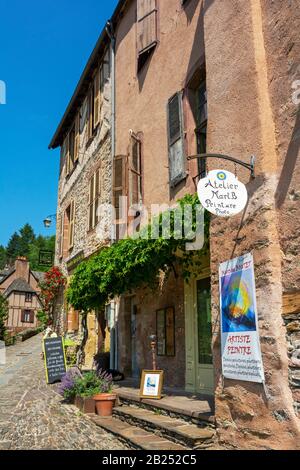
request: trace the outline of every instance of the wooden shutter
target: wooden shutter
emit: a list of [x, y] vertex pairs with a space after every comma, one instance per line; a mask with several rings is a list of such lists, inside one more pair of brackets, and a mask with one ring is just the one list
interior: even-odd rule
[[156, 0], [137, 0], [137, 42], [138, 54], [141, 54], [157, 43], [157, 4]]
[[69, 140], [69, 134], [68, 134], [65, 139], [65, 153], [66, 175], [67, 177], [70, 173], [70, 157]]
[[94, 100], [93, 95], [94, 87], [92, 87], [89, 92], [88, 99], [88, 122], [87, 120], [88, 128], [88, 139], [91, 139], [93, 135], [94, 126], [93, 121], [94, 110], [93, 112], [94, 104]]
[[98, 212], [100, 196], [101, 186], [101, 170], [100, 168], [96, 171], [95, 178], [95, 192], [94, 211], [94, 226], [96, 226], [98, 224], [99, 220]]
[[95, 186], [94, 184], [95, 176], [94, 174], [90, 180], [89, 189], [89, 216], [88, 229], [89, 231], [93, 229], [94, 225], [94, 190]]
[[93, 83], [94, 91], [93, 90], [94, 105], [93, 110], [94, 114], [93, 118], [94, 122], [94, 129], [100, 122], [100, 70], [99, 68], [94, 79], [94, 85]]
[[58, 231], [59, 229], [58, 247], [59, 257], [62, 258], [63, 256], [63, 250], [64, 232], [64, 217], [63, 213], [59, 215], [58, 220]]
[[74, 230], [75, 212], [75, 201], [72, 201], [70, 205], [70, 211], [69, 230], [69, 249], [72, 249], [74, 246]]
[[24, 323], [25, 321], [25, 312], [27, 311], [23, 310], [21, 312], [21, 322]]
[[136, 205], [142, 203], [142, 181], [141, 158], [141, 142], [136, 138], [132, 136], [131, 143], [131, 150], [129, 170], [129, 188], [130, 202], [129, 200], [130, 205]]
[[34, 311], [30, 311], [30, 316], [29, 323], [34, 323], [35, 315]]
[[80, 138], [80, 111], [78, 111], [78, 112], [75, 119], [75, 137], [74, 156], [74, 163], [75, 163], [79, 160], [79, 156]]
[[170, 183], [173, 187], [177, 182], [181, 181], [185, 174], [184, 140], [183, 118], [182, 101], [182, 92], [179, 92], [170, 99], [168, 103], [168, 129], [169, 151], [169, 163]]
[[115, 157], [114, 161], [113, 182], [113, 204], [115, 208], [116, 212], [116, 219], [119, 220], [120, 218], [120, 203], [119, 198], [126, 195], [126, 156], [120, 155]]

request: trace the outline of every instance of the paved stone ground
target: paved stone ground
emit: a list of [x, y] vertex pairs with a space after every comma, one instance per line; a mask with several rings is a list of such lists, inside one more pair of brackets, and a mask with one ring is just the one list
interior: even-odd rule
[[44, 365], [41, 357], [41, 335], [7, 349], [7, 358], [5, 367], [0, 365], [0, 450], [122, 450], [127, 448], [120, 441], [95, 425], [91, 420], [80, 413], [74, 406], [63, 404], [61, 398], [56, 391], [57, 386], [47, 386], [45, 379]]

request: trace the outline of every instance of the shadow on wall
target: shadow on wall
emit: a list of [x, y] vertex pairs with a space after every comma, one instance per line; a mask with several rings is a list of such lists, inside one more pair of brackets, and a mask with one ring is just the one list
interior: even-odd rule
[[285, 201], [292, 179], [296, 164], [298, 156], [300, 152], [300, 106], [299, 108], [296, 117], [294, 129], [291, 138], [285, 159], [282, 169], [277, 188], [275, 196], [276, 206], [278, 209], [282, 206]]

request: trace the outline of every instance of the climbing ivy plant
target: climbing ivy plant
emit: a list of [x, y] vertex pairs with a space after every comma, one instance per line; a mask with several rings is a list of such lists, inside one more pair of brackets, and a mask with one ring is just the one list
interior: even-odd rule
[[[208, 244], [209, 220], [207, 211], [205, 215], [205, 242], [202, 250], [194, 252], [185, 250], [186, 243], [191, 241], [191, 234], [186, 233], [183, 239], [181, 234], [182, 230], [175, 221], [181, 218], [183, 227], [183, 219], [184, 207], [189, 205], [191, 209], [192, 232], [196, 230], [197, 210], [200, 206], [197, 194], [187, 195], [179, 201], [177, 207], [161, 214], [153, 219], [152, 223], [141, 230], [138, 237], [126, 238], [115, 243], [111, 246], [104, 248], [97, 254], [77, 267], [71, 280], [67, 293], [67, 301], [77, 310], [85, 312], [100, 308], [115, 297], [134, 290], [145, 285], [155, 288], [157, 286], [159, 272], [167, 275], [172, 271], [180, 270], [185, 279], [190, 275], [192, 267], [201, 263], [200, 259], [209, 249]], [[169, 238], [165, 237], [163, 221], [166, 217], [170, 217], [169, 232]], [[159, 234], [158, 238], [152, 240], [151, 235], [154, 229], [154, 225]]]
[[9, 307], [8, 302], [4, 297], [4, 296], [0, 294], [0, 341], [4, 341], [6, 338], [6, 322], [8, 318], [9, 312]]

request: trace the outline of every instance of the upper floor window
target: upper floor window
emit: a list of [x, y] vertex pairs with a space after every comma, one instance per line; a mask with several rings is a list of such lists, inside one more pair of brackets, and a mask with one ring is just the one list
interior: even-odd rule
[[137, 42], [138, 64], [138, 71], [142, 68], [158, 41], [158, 30], [157, 19], [158, 15], [157, 0], [137, 0]]
[[32, 302], [33, 294], [31, 293], [26, 293], [25, 296], [25, 302], [30, 303]]
[[75, 202], [76, 201], [72, 200], [67, 210], [68, 230], [68, 246], [69, 252], [74, 246], [74, 239], [75, 219]]
[[73, 249], [74, 245], [75, 223], [75, 202], [73, 199], [67, 208], [59, 217], [59, 228], [60, 236], [58, 242], [59, 244], [58, 249], [60, 258], [68, 258], [69, 252]]
[[186, 176], [186, 168], [184, 146], [183, 112], [182, 103], [182, 92], [178, 92], [168, 101], [168, 131], [169, 153], [169, 166], [170, 184], [172, 188]]
[[99, 221], [99, 217], [98, 213], [100, 196], [101, 184], [101, 170], [99, 167], [96, 172], [95, 172], [90, 180], [89, 189], [89, 212], [88, 229], [89, 231], [95, 228]]
[[136, 136], [132, 135], [131, 139], [131, 143], [129, 159], [129, 195], [129, 206], [134, 206], [138, 205], [142, 203], [142, 162], [141, 149], [142, 145], [140, 140]]
[[34, 311], [30, 310], [23, 310], [21, 316], [21, 322], [24, 323], [34, 323]]
[[74, 124], [68, 134], [64, 142], [64, 149], [66, 168], [66, 176], [69, 177], [79, 159], [79, 150], [80, 128], [80, 113], [78, 112], [76, 116]]
[[88, 95], [88, 117], [87, 121], [88, 129], [88, 141], [93, 138], [94, 135], [97, 128], [101, 122], [102, 113], [102, 109], [104, 101], [105, 89], [105, 84], [108, 80], [110, 76], [110, 64], [109, 51], [107, 50], [101, 61], [100, 65], [95, 72], [92, 84], [90, 87]]

